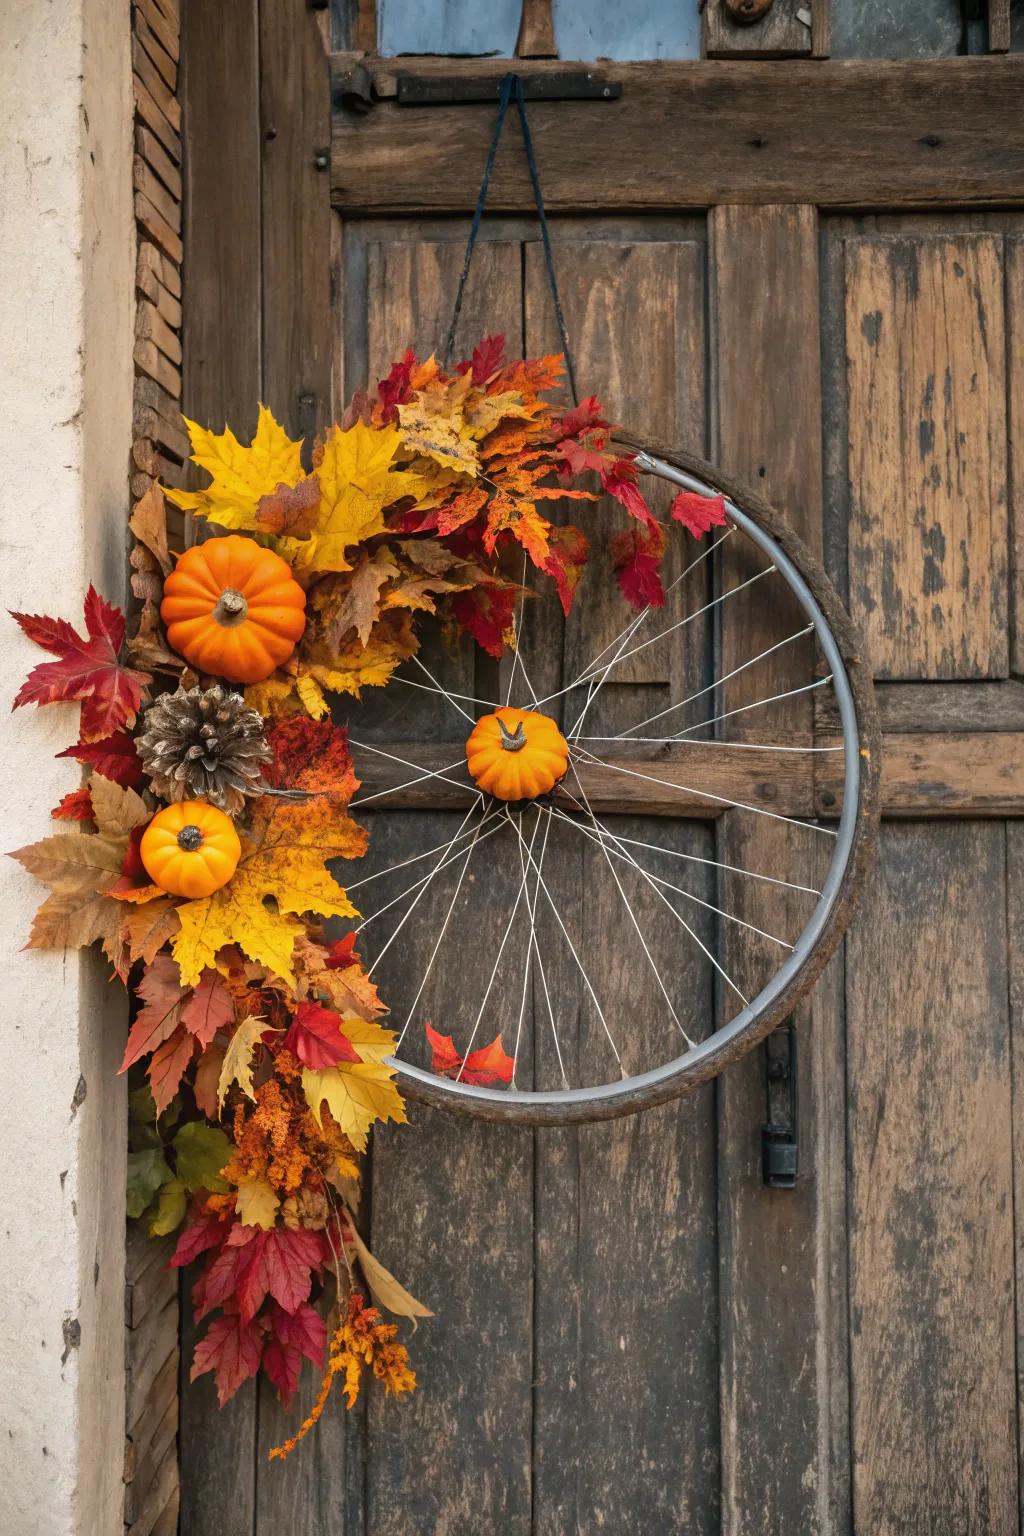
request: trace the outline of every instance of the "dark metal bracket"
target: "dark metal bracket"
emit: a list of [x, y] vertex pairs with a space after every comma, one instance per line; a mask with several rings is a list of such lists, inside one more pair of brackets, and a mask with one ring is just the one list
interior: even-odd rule
[[[498, 102], [502, 79], [498, 76], [432, 77], [398, 73], [396, 80], [396, 98], [399, 105], [420, 106]], [[622, 96], [622, 84], [594, 71], [524, 72], [522, 76], [525, 101], [614, 100]]]
[[778, 1189], [794, 1189], [797, 1179], [798, 1167], [797, 1035], [794, 1021], [790, 1019], [770, 1034], [765, 1042], [767, 1121], [762, 1127], [762, 1177], [766, 1187]]

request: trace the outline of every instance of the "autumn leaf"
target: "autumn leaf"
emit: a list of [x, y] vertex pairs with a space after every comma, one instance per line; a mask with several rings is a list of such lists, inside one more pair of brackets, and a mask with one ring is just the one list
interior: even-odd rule
[[125, 637], [125, 621], [122, 612], [102, 599], [90, 584], [84, 606], [86, 637], [80, 636], [66, 621], [45, 616], [11, 613], [25, 634], [35, 643], [59, 657], [57, 661], [38, 664], [18, 692], [12, 707], [63, 701], [81, 701], [81, 735], [83, 742], [95, 742], [110, 736], [120, 728], [134, 723], [149, 676], [121, 666], [117, 656]]
[[365, 1151], [369, 1127], [377, 1120], [405, 1123], [406, 1117], [401, 1097], [393, 1081], [395, 1070], [375, 1061], [343, 1062], [323, 1070], [304, 1069], [302, 1075], [303, 1088], [307, 1101], [318, 1124], [322, 1123], [322, 1105], [326, 1103], [332, 1117], [357, 1150]]
[[197, 1064], [192, 1081], [193, 1092], [197, 1107], [209, 1120], [218, 1116], [218, 1088], [226, 1050], [225, 1046], [213, 1042], [204, 1050]]
[[177, 1092], [184, 1072], [191, 1062], [195, 1047], [195, 1039], [180, 1025], [154, 1052], [146, 1069], [158, 1116], [166, 1109]]
[[308, 540], [297, 544], [293, 555], [298, 566], [307, 571], [345, 571], [351, 568], [346, 551], [385, 530], [384, 510], [406, 496], [417, 496], [426, 484], [421, 476], [392, 466], [402, 435], [395, 427], [372, 429], [359, 420], [346, 432], [334, 427], [314, 467], [322, 500], [315, 530]]
[[451, 1036], [442, 1035], [428, 1023], [424, 1028], [432, 1053], [431, 1070], [438, 1074], [478, 1086], [493, 1086], [500, 1083], [506, 1085], [512, 1081], [516, 1061], [503, 1050], [500, 1034], [488, 1045], [469, 1053], [464, 1060], [457, 1049]]
[[182, 1005], [187, 994], [180, 986], [177, 967], [169, 955], [158, 955], [146, 971], [136, 990], [145, 1005], [138, 1014], [131, 1028], [119, 1072], [123, 1073], [144, 1055], [154, 1051], [177, 1030], [181, 1022]]
[[163, 491], [159, 485], [153, 484], [134, 506], [129, 521], [129, 527], [134, 536], [152, 554], [164, 577], [172, 570], [173, 560], [169, 551]]
[[375, 985], [366, 974], [352, 947], [353, 934], [325, 949], [303, 937], [295, 943], [294, 962], [298, 983], [302, 990], [319, 995], [326, 999], [336, 1012], [346, 1017], [346, 1029], [350, 1026], [353, 1015], [368, 1021], [378, 1018], [387, 1011]]
[[475, 478], [479, 470], [479, 457], [473, 441], [474, 432], [465, 419], [463, 406], [473, 378], [468, 374], [452, 380], [435, 379], [413, 394], [412, 400], [397, 407], [401, 428], [400, 436], [406, 449], [425, 456], [444, 467]]
[[126, 837], [138, 826], [151, 819], [152, 812], [139, 795], [132, 789], [124, 787], [95, 772], [91, 777], [89, 786], [95, 821], [100, 833], [112, 837]]
[[[235, 1015], [234, 1004], [226, 986], [215, 970], [207, 969], [202, 972], [199, 982], [183, 1006], [181, 1012], [181, 1022], [204, 1048], [211, 1043], [218, 1030], [233, 1023]], [[171, 961], [172, 970], [175, 964]]]
[[225, 1098], [232, 1085], [236, 1082], [248, 1098], [255, 1100], [253, 1077], [253, 1052], [264, 1035], [273, 1032], [263, 1017], [251, 1017], [241, 1021], [226, 1048], [217, 1087], [217, 1103], [218, 1113], [222, 1111]]
[[83, 821], [92, 820], [92, 805], [88, 786], [83, 786], [78, 789], [69, 792], [62, 797], [57, 806], [51, 810], [51, 818], [58, 820]]
[[664, 606], [665, 596], [661, 575], [661, 567], [665, 544], [664, 535], [660, 525], [656, 523], [649, 529], [630, 529], [614, 536], [609, 542], [609, 552], [621, 591], [635, 609], [656, 608]]
[[260, 533], [301, 540], [307, 539], [316, 527], [320, 498], [320, 488], [317, 480], [311, 477], [291, 486], [283, 482], [279, 483], [272, 492], [260, 498], [255, 514], [255, 530]]
[[250, 1320], [245, 1322], [238, 1311], [226, 1312], [211, 1322], [205, 1336], [196, 1345], [190, 1375], [191, 1383], [207, 1372], [214, 1372], [219, 1404], [223, 1408], [244, 1381], [256, 1375], [259, 1369], [263, 1351], [263, 1332]]
[[302, 1303], [291, 1315], [274, 1302], [268, 1316], [270, 1329], [263, 1354], [263, 1370], [277, 1390], [282, 1406], [287, 1409], [298, 1385], [303, 1357], [319, 1368], [322, 1364], [327, 1340], [325, 1322], [309, 1303]]
[[312, 1282], [312, 1271], [322, 1268], [323, 1250], [320, 1234], [301, 1228], [276, 1227], [268, 1230], [236, 1223], [229, 1230], [223, 1246], [203, 1278], [197, 1300], [197, 1321], [216, 1306], [222, 1306], [236, 1297], [241, 1317], [248, 1322], [254, 1317], [269, 1293], [287, 1312], [292, 1313], [309, 1298]]
[[230, 1188], [220, 1172], [230, 1160], [234, 1146], [222, 1129], [197, 1121], [190, 1121], [180, 1127], [172, 1141], [175, 1154], [175, 1169], [177, 1177], [188, 1191], [207, 1190], [211, 1192], [225, 1192]]
[[356, 631], [361, 645], [367, 645], [374, 624], [379, 615], [381, 588], [400, 573], [386, 546], [356, 560], [351, 570], [328, 578], [318, 586], [315, 599], [325, 641], [329, 644], [340, 644], [351, 629]]
[[515, 643], [514, 617], [517, 588], [512, 585], [501, 586], [484, 584], [468, 592], [458, 594], [451, 600], [451, 611], [454, 619], [481, 647], [486, 653], [496, 659], [500, 659], [506, 648]]
[[129, 1152], [127, 1159], [127, 1187], [126, 1210], [129, 1217], [134, 1219], [140, 1217], [150, 1204], [162, 1185], [172, 1179], [173, 1175], [165, 1159], [162, 1148], [158, 1147]]
[[504, 363], [505, 337], [498, 333], [485, 338], [474, 348], [471, 359], [458, 365], [458, 372], [470, 372], [474, 385], [484, 386], [492, 376], [501, 369]]
[[584, 534], [572, 525], [550, 526], [548, 537], [548, 554], [543, 566], [544, 572], [554, 579], [564, 615], [569, 616], [577, 586], [583, 574], [588, 554], [588, 542]]
[[342, 1032], [342, 1022], [338, 1014], [315, 1002], [302, 1002], [296, 1008], [291, 1025], [283, 1039], [282, 1045], [306, 1067], [317, 1069], [330, 1067], [343, 1060], [358, 1061], [360, 1057], [348, 1038]]
[[187, 1207], [185, 1187], [176, 1177], [163, 1184], [158, 1192], [155, 1210], [148, 1223], [148, 1231], [151, 1236], [165, 1236], [176, 1230], [185, 1218]]
[[185, 985], [195, 985], [203, 968], [213, 965], [218, 949], [236, 943], [244, 953], [284, 981], [294, 984], [292, 957], [294, 941], [305, 929], [296, 916], [311, 912], [323, 917], [350, 917], [358, 914], [324, 864], [327, 859], [360, 857], [366, 849], [367, 833], [326, 798], [319, 797], [299, 805], [264, 800], [259, 803], [271, 809], [254, 814], [250, 835], [242, 839], [242, 855], [233, 878], [212, 896], [182, 903], [178, 908], [180, 931], [171, 944]]
[[303, 476], [300, 460], [301, 440], [290, 439], [267, 408], [260, 405], [257, 428], [250, 445], [243, 446], [229, 428], [218, 436], [185, 417], [193, 450], [192, 461], [210, 474], [212, 483], [203, 491], [195, 493], [164, 487], [164, 494], [180, 508], [197, 516], [208, 518], [224, 528], [235, 530], [255, 530], [259, 504], [263, 497], [272, 495], [280, 485], [294, 486]]
[[629, 514], [649, 528], [655, 521], [638, 486], [638, 474], [633, 457], [624, 457], [616, 460], [601, 473], [602, 488], [621, 503]]
[[59, 758], [72, 758], [95, 769], [106, 778], [126, 787], [137, 788], [143, 781], [144, 775], [134, 740], [127, 732], [117, 732], [97, 741], [81, 741], [55, 755]]
[[299, 715], [276, 723], [267, 734], [267, 741], [274, 755], [263, 774], [270, 787], [305, 791], [312, 794], [328, 794], [343, 803], [350, 799], [358, 786], [349, 750], [347, 730], [328, 721], [314, 722]]
[[673, 500], [669, 508], [670, 516], [682, 524], [695, 537], [700, 538], [713, 527], [726, 525], [727, 520], [724, 499], [722, 495], [707, 496], [682, 490]]
[[239, 1180], [236, 1192], [236, 1213], [242, 1224], [268, 1230], [274, 1226], [280, 1202], [271, 1184], [262, 1177], [250, 1175]]
[[188, 1266], [204, 1253], [223, 1244], [229, 1229], [228, 1224], [217, 1215], [206, 1212], [202, 1215], [189, 1220], [179, 1239], [168, 1267], [179, 1268]]

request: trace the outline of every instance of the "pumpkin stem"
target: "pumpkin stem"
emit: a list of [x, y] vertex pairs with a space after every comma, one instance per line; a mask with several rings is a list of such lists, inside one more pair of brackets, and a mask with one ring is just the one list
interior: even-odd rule
[[192, 823], [184, 827], [178, 832], [176, 840], [182, 850], [188, 852], [196, 852], [203, 842], [203, 834], [200, 828]]
[[244, 621], [248, 612], [248, 604], [244, 595], [238, 590], [229, 588], [222, 591], [211, 617], [223, 627], [231, 628], [236, 627]]
[[522, 720], [518, 723], [514, 733], [510, 732], [500, 717], [498, 721], [501, 734], [501, 744], [504, 750], [511, 752], [519, 752], [526, 744], [526, 737]]

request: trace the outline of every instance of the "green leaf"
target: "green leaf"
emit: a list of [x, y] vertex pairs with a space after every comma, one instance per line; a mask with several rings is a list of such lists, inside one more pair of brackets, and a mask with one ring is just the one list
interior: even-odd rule
[[129, 1093], [129, 1146], [132, 1152], [140, 1152], [146, 1149], [162, 1147], [162, 1140], [157, 1126], [155, 1106], [148, 1083]]
[[136, 1151], [128, 1153], [127, 1190], [127, 1215], [133, 1219], [141, 1216], [161, 1186], [173, 1177], [160, 1147]]
[[160, 1188], [154, 1213], [149, 1222], [148, 1230], [151, 1236], [162, 1236], [174, 1231], [183, 1222], [186, 1212], [186, 1194], [184, 1186], [178, 1178], [172, 1178]]
[[197, 1120], [181, 1126], [172, 1142], [175, 1153], [177, 1178], [188, 1191], [203, 1189], [219, 1193], [227, 1192], [229, 1186], [219, 1173], [229, 1160], [233, 1149], [231, 1141], [222, 1130]]

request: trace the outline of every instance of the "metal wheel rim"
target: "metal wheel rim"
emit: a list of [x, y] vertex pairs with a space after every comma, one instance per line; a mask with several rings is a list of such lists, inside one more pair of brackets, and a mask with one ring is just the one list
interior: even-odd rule
[[623, 1080], [594, 1087], [529, 1091], [486, 1088], [449, 1080], [397, 1058], [389, 1058], [409, 1099], [458, 1114], [519, 1125], [566, 1125], [618, 1118], [691, 1093], [747, 1052], [789, 1015], [810, 990], [844, 934], [873, 859], [877, 833], [880, 744], [870, 673], [857, 632], [819, 561], [764, 499], [704, 462], [677, 450], [650, 451], [630, 434], [618, 434], [623, 445], [638, 453], [639, 468], [697, 494], [724, 494], [728, 517], [773, 561], [811, 623], [830, 669], [842, 727], [844, 758], [844, 797], [835, 849], [821, 894], [790, 955], [751, 1002], [706, 1040], [660, 1066]]

